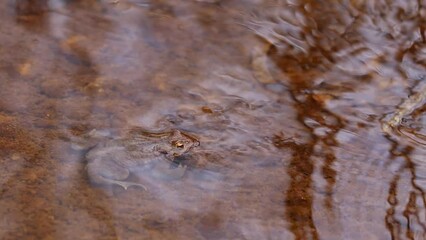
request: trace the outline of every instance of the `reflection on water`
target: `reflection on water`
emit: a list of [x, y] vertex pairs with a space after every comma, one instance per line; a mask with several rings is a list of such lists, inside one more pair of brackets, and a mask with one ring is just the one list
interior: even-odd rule
[[[0, 235], [3, 239], [251, 239], [426, 239], [425, 95], [425, 3], [418, 1], [310, 1], [306, 0], [286, 1], [198, 1], [125, 1], [14, 0], [0, 3], [0, 42], [0, 194]], [[200, 146], [167, 158], [160, 173], [148, 166], [147, 155], [156, 160], [174, 152], [145, 141], [134, 127], [157, 133], [177, 129], [200, 142]], [[123, 157], [125, 161], [117, 160], [114, 167], [96, 173], [117, 176], [125, 164], [129, 171], [122, 180], [139, 183], [148, 189], [92, 184], [86, 167], [94, 148], [101, 152], [95, 159], [101, 165], [109, 159]], [[107, 151], [99, 146], [120, 141]], [[176, 141], [170, 144], [178, 149], [181, 145]]]

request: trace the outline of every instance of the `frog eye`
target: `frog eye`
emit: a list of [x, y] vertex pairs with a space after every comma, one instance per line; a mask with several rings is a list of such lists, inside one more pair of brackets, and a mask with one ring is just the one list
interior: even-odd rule
[[184, 143], [183, 143], [180, 141], [176, 141], [172, 143], [175, 147], [180, 148], [184, 148]]

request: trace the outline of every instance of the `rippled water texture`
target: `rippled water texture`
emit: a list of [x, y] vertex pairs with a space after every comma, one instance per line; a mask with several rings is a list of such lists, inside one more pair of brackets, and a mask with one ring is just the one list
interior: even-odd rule
[[[426, 239], [426, 42], [426, 2], [410, 0], [271, 1], [253, 0], [118, 0], [114, 1], [28, 0], [4, 0], [0, 5], [0, 239], [7, 239], [359, 239]], [[154, 132], [177, 129], [197, 139], [201, 144], [175, 160], [169, 168], [186, 167], [184, 174], [170, 179], [154, 178], [146, 171], [130, 175], [131, 180], [139, 182], [148, 189], [92, 184], [86, 169], [86, 152], [101, 141], [123, 137], [134, 127]]]

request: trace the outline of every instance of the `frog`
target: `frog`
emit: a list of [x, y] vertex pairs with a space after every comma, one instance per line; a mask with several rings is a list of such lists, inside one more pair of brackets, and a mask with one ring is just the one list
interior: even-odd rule
[[408, 97], [402, 101], [402, 102], [396, 109], [396, 110], [389, 115], [385, 116], [381, 123], [382, 130], [386, 135], [391, 135], [392, 131], [398, 128], [401, 124], [405, 118], [406, 118], [417, 109], [423, 106], [426, 102], [426, 85], [423, 85], [418, 92], [412, 94]]
[[[151, 133], [144, 131], [137, 131], [125, 137], [121, 137], [107, 140], [96, 145], [86, 153], [87, 164], [86, 169], [91, 182], [100, 185], [116, 185], [120, 186], [126, 190], [132, 186], [139, 187], [145, 190], [148, 190], [145, 185], [127, 180], [134, 169], [148, 168], [161, 162], [173, 163], [179, 157], [189, 152], [200, 144], [198, 140], [192, 136], [177, 129], [171, 131], [156, 133]], [[175, 168], [162, 168], [162, 174], [175, 179], [182, 177], [185, 173], [187, 167], [180, 164]]]

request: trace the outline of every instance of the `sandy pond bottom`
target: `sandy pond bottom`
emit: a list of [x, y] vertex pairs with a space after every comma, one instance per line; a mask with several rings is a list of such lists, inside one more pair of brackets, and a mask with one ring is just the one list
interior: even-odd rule
[[[425, 6], [419, 1], [327, 1], [197, 0], [121, 1], [9, 0], [0, 4], [0, 239], [360, 239], [426, 239], [426, 141], [424, 96], [425, 86]], [[130, 175], [131, 180], [143, 183], [148, 191], [133, 186], [126, 190], [118, 186], [97, 185], [90, 182], [86, 169], [88, 148], [104, 140], [127, 136], [126, 130], [136, 127], [155, 132], [178, 129], [198, 139], [201, 145], [175, 160], [187, 168], [185, 174], [177, 179], [158, 179], [143, 171]], [[398, 124], [384, 129], [384, 122], [397, 119]], [[411, 94], [414, 103], [404, 104]], [[96, 138], [91, 137], [94, 129], [98, 134]]]

